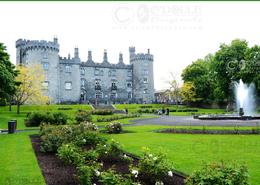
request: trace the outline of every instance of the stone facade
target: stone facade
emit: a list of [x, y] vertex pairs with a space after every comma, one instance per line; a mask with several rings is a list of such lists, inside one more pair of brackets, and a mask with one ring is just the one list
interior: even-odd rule
[[107, 51], [104, 51], [103, 61], [101, 63], [97, 63], [92, 60], [92, 52], [88, 50], [88, 57], [87, 61], [82, 61], [79, 56], [79, 52], [78, 48], [74, 48], [74, 57], [59, 57], [59, 46], [57, 38], [52, 41], [48, 41], [24, 40], [20, 39], [16, 41], [17, 56], [16, 61], [16, 65], [23, 65], [38, 64], [42, 65], [45, 72], [44, 92], [50, 97], [52, 103], [126, 103], [150, 103], [154, 101], [154, 89], [153, 66], [153, 55], [151, 55], [149, 49], [146, 54], [142, 53], [135, 54], [135, 47], [129, 47], [130, 57], [130, 64], [125, 64], [123, 61], [123, 55], [119, 53], [119, 60], [117, 64], [109, 63]]

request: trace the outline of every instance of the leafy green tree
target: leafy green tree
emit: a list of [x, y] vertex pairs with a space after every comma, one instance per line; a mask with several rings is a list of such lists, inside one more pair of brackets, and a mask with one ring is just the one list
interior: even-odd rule
[[195, 89], [195, 96], [196, 102], [201, 102], [206, 103], [210, 101], [211, 99], [212, 93], [212, 78], [210, 78], [210, 63], [212, 56], [208, 55], [205, 59], [199, 59], [188, 66], [183, 70], [182, 74], [182, 78], [184, 82], [185, 83], [190, 82], [194, 85]]
[[15, 76], [17, 75], [17, 71], [15, 70], [15, 66], [10, 62], [10, 58], [8, 53], [6, 52], [6, 48], [3, 43], [0, 43], [0, 82], [0, 99], [6, 99], [11, 97], [15, 92], [16, 83], [15, 80]]

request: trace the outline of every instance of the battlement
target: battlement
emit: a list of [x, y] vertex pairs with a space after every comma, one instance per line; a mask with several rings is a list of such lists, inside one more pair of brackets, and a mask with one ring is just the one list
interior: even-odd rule
[[25, 50], [50, 50], [54, 51], [59, 52], [59, 45], [56, 38], [55, 37], [53, 43], [52, 41], [38, 40], [32, 40], [20, 39], [16, 41], [16, 48], [20, 48], [19, 47]]
[[93, 62], [93, 63], [86, 62], [82, 62], [81, 65], [83, 67], [90, 67], [105, 68], [120, 69], [132, 69], [132, 65], [123, 64], [121, 63], [114, 64], [108, 63], [97, 63]]
[[135, 55], [131, 57], [130, 62], [138, 61], [143, 60], [153, 61], [153, 55], [149, 54], [140, 53], [136, 54]]

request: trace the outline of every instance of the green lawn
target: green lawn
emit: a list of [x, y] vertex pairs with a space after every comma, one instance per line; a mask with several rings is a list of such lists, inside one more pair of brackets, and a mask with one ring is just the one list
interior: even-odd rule
[[1, 134], [0, 137], [0, 184], [3, 185], [44, 185], [45, 182], [40, 169], [37, 162], [36, 157], [32, 148], [31, 142], [29, 136], [30, 134], [34, 134], [34, 132], [26, 132], [28, 133], [5, 134]]
[[162, 151], [166, 153], [168, 158], [175, 164], [176, 169], [177, 169], [188, 174], [194, 170], [199, 169], [203, 162], [219, 161], [223, 160], [227, 162], [233, 162], [244, 163], [248, 166], [250, 177], [250, 181], [252, 185], [256, 185], [260, 184], [260, 156], [259, 158], [260, 150], [260, 135], [202, 135], [180, 134], [173, 134], [155, 133], [150, 131], [165, 128], [169, 128], [169, 126], [136, 126], [134, 127], [124, 127], [125, 130], [133, 131], [128, 133], [109, 135], [109, 137], [113, 138], [123, 144], [126, 150], [137, 155], [140, 155], [142, 147], [148, 147], [153, 151]]
[[[25, 119], [28, 112], [41, 111], [47, 111], [52, 112], [50, 111], [57, 112], [62, 112], [66, 114], [71, 117], [73, 117], [77, 111], [78, 110], [80, 109], [85, 110], [92, 110], [91, 106], [89, 105], [22, 105], [20, 111], [21, 109], [21, 113], [18, 116], [16, 113], [16, 106], [12, 106], [12, 111], [10, 112], [8, 106], [0, 106], [0, 129], [7, 129], [7, 125], [8, 121], [12, 119], [16, 119], [17, 121], [18, 126], [17, 129], [30, 129], [30, 127], [25, 127], [24, 123], [24, 119]], [[57, 110], [60, 108], [72, 108], [69, 110]]]

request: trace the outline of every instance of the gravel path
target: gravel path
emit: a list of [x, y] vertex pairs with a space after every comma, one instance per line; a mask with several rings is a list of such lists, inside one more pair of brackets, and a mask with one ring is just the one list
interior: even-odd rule
[[260, 126], [260, 120], [203, 120], [193, 119], [193, 117], [191, 116], [161, 116], [158, 118], [152, 118], [137, 120], [131, 120], [130, 122], [134, 123], [131, 125], [165, 125], [184, 126], [256, 126], [258, 122], [259, 126]]

